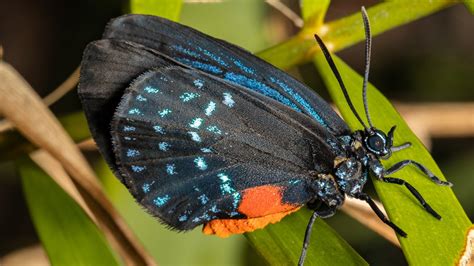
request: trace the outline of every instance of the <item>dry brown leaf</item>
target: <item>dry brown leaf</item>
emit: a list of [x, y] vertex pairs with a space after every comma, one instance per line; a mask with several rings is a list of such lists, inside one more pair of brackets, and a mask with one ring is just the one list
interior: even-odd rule
[[112, 205], [103, 192], [94, 173], [76, 145], [52, 113], [44, 104], [41, 99], [16, 70], [4, 62], [0, 62], [0, 95], [1, 99], [0, 112], [28, 139], [33, 143], [46, 151], [59, 161], [77, 186], [79, 192], [96, 218], [100, 227], [106, 232], [106, 236], [110, 236], [111, 244], [116, 248], [126, 264], [133, 264], [146, 265], [155, 264], [152, 258], [143, 248], [125, 222]]
[[0, 259], [0, 265], [5, 266], [49, 266], [50, 264], [49, 260], [42, 246], [38, 245], [32, 246], [13, 251]]
[[473, 226], [467, 231], [466, 236], [465, 247], [464, 249], [457, 265], [462, 266], [470, 266], [474, 265], [474, 226]]
[[[44, 98], [43, 101], [45, 105], [49, 106], [53, 104], [60, 99], [67, 93], [73, 89], [74, 89], [78, 82], [79, 78], [79, 67], [74, 70], [74, 71], [63, 83]], [[0, 121], [0, 132], [1, 132], [12, 129], [13, 128], [13, 124], [9, 121], [5, 119], [4, 119]], [[1, 60], [1, 55], [0, 58]]]

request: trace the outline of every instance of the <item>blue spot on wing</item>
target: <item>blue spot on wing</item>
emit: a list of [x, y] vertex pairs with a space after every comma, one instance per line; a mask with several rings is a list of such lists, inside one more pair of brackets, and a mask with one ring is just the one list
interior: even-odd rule
[[165, 195], [163, 196], [159, 196], [154, 199], [153, 202], [157, 207], [161, 207], [167, 203], [170, 199], [170, 196], [169, 195]]

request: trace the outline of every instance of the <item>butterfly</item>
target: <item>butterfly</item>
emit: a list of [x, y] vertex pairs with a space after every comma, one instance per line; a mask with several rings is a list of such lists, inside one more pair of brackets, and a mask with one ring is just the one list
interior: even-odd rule
[[381, 181], [405, 186], [431, 215], [439, 219], [440, 215], [430, 207], [414, 187], [404, 180], [388, 176], [408, 165], [416, 166], [437, 184], [451, 186], [450, 182], [442, 181], [421, 164], [411, 160], [402, 161], [387, 169], [382, 166], [381, 160], [390, 157], [391, 153], [410, 147], [410, 142], [399, 146], [393, 146], [394, 125], [387, 134], [373, 126], [369, 114], [366, 95], [370, 58], [371, 38], [369, 20], [363, 7], [362, 14], [366, 32], [366, 66], [363, 90], [368, 125], [364, 123], [355, 109], [329, 52], [320, 38], [315, 34], [316, 40], [341, 86], [347, 102], [364, 129], [352, 132], [345, 123], [320, 96], [292, 77], [241, 48], [166, 19], [147, 15], [125, 15], [111, 21], [106, 28], [102, 39], [89, 43], [83, 55], [78, 93], [93, 137], [109, 166], [134, 197], [148, 212], [173, 229], [189, 230], [203, 224], [203, 233], [224, 236], [257, 230], [277, 221], [306, 205], [313, 213], [307, 228], [299, 264], [303, 265], [313, 223], [316, 218], [332, 216], [348, 196], [366, 201], [384, 223], [389, 224], [400, 236], [407, 236], [404, 231], [387, 219], [363, 190], [369, 173], [373, 174]]

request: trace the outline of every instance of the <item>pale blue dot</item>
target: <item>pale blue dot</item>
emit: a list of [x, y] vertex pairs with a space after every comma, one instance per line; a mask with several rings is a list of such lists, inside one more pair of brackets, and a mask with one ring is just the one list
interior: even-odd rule
[[199, 129], [199, 128], [203, 122], [203, 119], [201, 118], [194, 118], [189, 124], [190, 127], [194, 128]]
[[[233, 199], [233, 204], [234, 208], [237, 208], [241, 197], [239, 192], [234, 192], [232, 195], [232, 196], [234, 200]], [[232, 190], [235, 191], [235, 189]]]
[[201, 142], [201, 139], [197, 132], [189, 132], [187, 133], [191, 135], [191, 139], [196, 142]]
[[231, 94], [227, 92], [225, 92], [224, 94], [223, 92], [224, 100], [223, 99], [222, 103], [229, 107], [233, 107], [235, 103], [235, 101], [233, 99]]
[[124, 126], [123, 129], [123, 131], [127, 132], [131, 132], [136, 130], [136, 128], [132, 126]]
[[209, 210], [214, 213], [218, 213], [220, 211], [218, 210], [216, 205], [213, 205], [211, 209]]
[[150, 192], [151, 188], [151, 185], [153, 184], [146, 183], [144, 185], [143, 183], [142, 189], [144, 193], [146, 193]]
[[221, 135], [220, 134], [222, 133], [220, 129], [216, 126], [214, 125], [210, 125], [212, 126], [208, 126], [207, 129], [208, 131], [213, 133]]
[[159, 90], [155, 88], [148, 86], [144, 88], [145, 92], [155, 94], [159, 92]]
[[159, 115], [163, 118], [172, 112], [171, 110], [166, 108], [167, 109], [164, 109], [158, 112]]
[[223, 183], [225, 184], [221, 184], [221, 187], [220, 185], [222, 192], [223, 190], [223, 194], [227, 193], [228, 194], [232, 193], [233, 191], [233, 190], [229, 184], [227, 183]]
[[229, 177], [225, 174], [224, 173], [220, 173], [216, 176], [218, 176], [222, 182], [226, 182], [230, 181]]
[[140, 115], [142, 114], [140, 110], [137, 108], [132, 108], [134, 109], [130, 109], [128, 112], [128, 114], [135, 115]]
[[170, 197], [169, 195], [163, 195], [165, 196], [157, 197], [153, 200], [154, 204], [158, 207], [160, 207], [164, 205], [169, 201]]
[[213, 151], [209, 148], [201, 148], [201, 151], [205, 153], [210, 153]]
[[154, 129], [156, 133], [164, 134], [164, 131], [162, 127], [158, 125], [154, 125], [156, 126], [153, 126], [153, 130]]
[[206, 117], [207, 116], [213, 115], [212, 114], [213, 112], [216, 108], [216, 103], [212, 101], [210, 101], [205, 110]]
[[207, 165], [203, 157], [197, 157], [194, 161], [196, 165], [197, 168], [201, 170], [205, 170], [207, 169]]
[[175, 164], [167, 164], [166, 167], [166, 171], [169, 175], [173, 175], [176, 174], [175, 168], [176, 170]]
[[186, 221], [188, 218], [188, 216], [187, 215], [183, 215], [179, 217], [178, 220], [182, 222]]
[[137, 150], [133, 149], [128, 149], [127, 152], [127, 157], [135, 157], [139, 155], [141, 153]]
[[293, 184], [291, 185], [297, 184], [301, 182], [301, 180], [293, 180], [289, 181], [289, 184]]
[[200, 89], [203, 87], [204, 83], [202, 80], [198, 79], [197, 80], [193, 80], [195, 81], [193, 82], [196, 87]]
[[182, 99], [183, 102], [188, 102], [200, 96], [198, 93], [184, 92], [186, 93], [184, 93], [178, 98]]
[[132, 137], [125, 136], [124, 139], [128, 141], [136, 140], [136, 138], [132, 138]]
[[196, 192], [200, 192], [200, 189], [196, 187], [193, 187]]
[[131, 167], [132, 171], [136, 172], [137, 173], [141, 172], [147, 168], [145, 166], [141, 166], [133, 165]]
[[143, 102], [148, 100], [140, 94], [136, 96], [136, 100], [139, 101]]
[[202, 205], [206, 204], [209, 200], [209, 198], [204, 194], [200, 195], [198, 198], [200, 201]]
[[159, 149], [163, 151], [168, 151], [170, 146], [171, 146], [169, 143], [165, 142], [160, 142], [159, 145]]
[[192, 222], [197, 223], [201, 221], [201, 219], [199, 217], [195, 217], [192, 221]]

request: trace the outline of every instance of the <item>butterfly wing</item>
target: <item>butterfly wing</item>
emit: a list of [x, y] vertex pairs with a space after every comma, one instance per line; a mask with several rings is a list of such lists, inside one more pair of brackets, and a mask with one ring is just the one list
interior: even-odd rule
[[184, 64], [258, 92], [288, 106], [294, 110], [301, 112], [311, 117], [334, 135], [345, 135], [351, 132], [345, 123], [319, 95], [309, 89], [304, 85], [284, 72], [274, 67], [241, 48], [199, 32], [193, 29], [159, 17], [142, 15], [126, 15], [115, 19], [110, 22], [104, 34], [104, 38], [126, 40], [141, 44], [168, 56]]
[[286, 106], [252, 91], [196, 70], [180, 66], [158, 68], [140, 76], [126, 90], [114, 115], [111, 132], [117, 167], [125, 183], [136, 199], [152, 213], [174, 229], [186, 230], [215, 219], [245, 219], [263, 217], [280, 213], [291, 212], [307, 202], [316, 195], [310, 184], [310, 171], [315, 169], [314, 161], [317, 157], [319, 171], [330, 171], [335, 154], [323, 139], [332, 137], [312, 119]]

